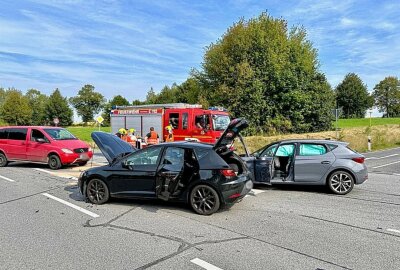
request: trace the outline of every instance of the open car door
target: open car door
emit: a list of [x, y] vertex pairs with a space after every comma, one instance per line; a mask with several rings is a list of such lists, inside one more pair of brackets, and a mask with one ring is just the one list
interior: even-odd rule
[[163, 158], [157, 172], [156, 179], [156, 196], [160, 199], [167, 201], [172, 196], [177, 195], [174, 193], [178, 192], [179, 185], [181, 182], [184, 170], [184, 165], [185, 149], [177, 147], [168, 147], [165, 151]]

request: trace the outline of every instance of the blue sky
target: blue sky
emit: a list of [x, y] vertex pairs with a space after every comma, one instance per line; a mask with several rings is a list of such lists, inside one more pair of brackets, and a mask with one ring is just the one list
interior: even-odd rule
[[205, 47], [219, 38], [240, 17], [251, 18], [266, 10], [274, 17], [282, 17], [288, 20], [289, 25], [303, 25], [308, 33], [308, 37], [319, 51], [320, 68], [326, 75], [332, 86], [336, 86], [349, 71], [359, 74], [370, 90], [387, 75], [399, 76], [400, 68], [400, 1], [355, 1], [351, 0], [291, 1], [207, 1], [111, 1], [70, 0], [58, 1], [48, 0], [18, 1], [0, 1], [0, 87], [15, 87], [24, 91], [30, 88], [36, 88], [47, 94], [57, 87], [67, 96], [75, 95], [84, 84], [92, 84], [108, 98], [120, 93], [130, 100], [143, 99], [151, 86], [158, 91], [165, 85], [184, 82], [191, 68], [200, 68]]

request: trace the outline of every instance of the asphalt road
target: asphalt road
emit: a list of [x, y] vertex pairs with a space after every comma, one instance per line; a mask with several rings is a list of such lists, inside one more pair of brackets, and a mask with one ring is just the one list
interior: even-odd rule
[[[270, 187], [257, 187], [252, 194], [229, 210], [225, 210], [207, 217], [197, 215], [184, 205], [153, 201], [115, 200], [105, 205], [97, 206], [85, 203], [77, 190], [75, 178], [81, 168], [63, 169], [53, 176], [45, 166], [18, 164], [0, 169], [0, 269], [308, 269], [400, 269], [400, 149], [386, 151], [366, 154], [370, 173], [368, 181], [362, 185], [356, 186], [352, 192], [345, 196], [330, 195], [324, 188], [274, 186]], [[102, 162], [100, 157], [94, 164]]]

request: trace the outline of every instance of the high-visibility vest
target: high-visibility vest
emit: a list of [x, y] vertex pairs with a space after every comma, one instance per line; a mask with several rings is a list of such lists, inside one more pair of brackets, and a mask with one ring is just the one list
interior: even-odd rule
[[136, 142], [137, 140], [135, 139], [136, 137], [132, 135], [128, 135], [127, 138], [127, 142], [134, 146], [135, 148], [136, 146]]
[[153, 131], [151, 131], [150, 134], [150, 138], [147, 139], [147, 144], [157, 144], [158, 142], [158, 136], [157, 132]]
[[173, 133], [168, 133], [170, 134], [167, 134], [165, 141], [168, 142], [173, 142], [174, 141], [174, 137]]

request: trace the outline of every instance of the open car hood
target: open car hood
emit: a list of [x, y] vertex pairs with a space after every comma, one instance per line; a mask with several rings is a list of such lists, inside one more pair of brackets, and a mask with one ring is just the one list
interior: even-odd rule
[[92, 132], [91, 136], [94, 141], [110, 164], [119, 156], [130, 153], [135, 152], [137, 149], [130, 144], [122, 140], [116, 136], [108, 133], [102, 132]]
[[231, 121], [221, 136], [215, 144], [213, 148], [215, 149], [219, 149], [227, 146], [232, 144], [236, 137], [238, 137], [240, 132], [246, 128], [248, 127], [248, 123], [246, 119], [242, 118], [236, 118]]

